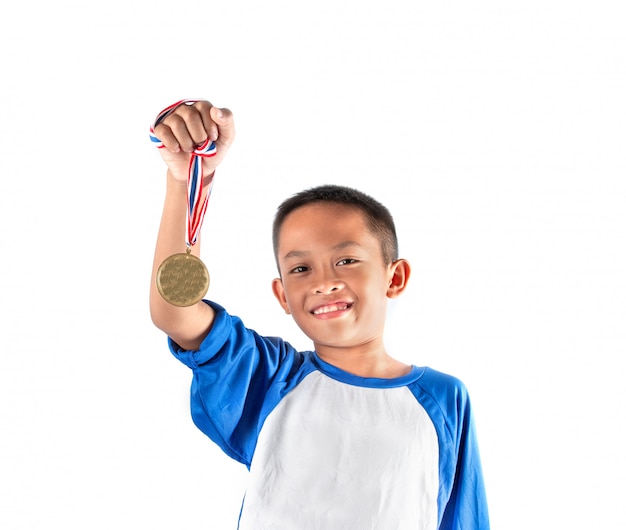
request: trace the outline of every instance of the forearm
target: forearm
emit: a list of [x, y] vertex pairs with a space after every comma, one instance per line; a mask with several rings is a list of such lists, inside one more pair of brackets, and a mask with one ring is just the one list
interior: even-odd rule
[[[156, 284], [156, 273], [161, 263], [169, 256], [185, 251], [187, 200], [186, 182], [176, 180], [168, 173], [165, 200], [155, 251], [150, 289], [150, 310], [152, 319], [155, 325], [166, 333], [181, 346], [188, 349], [196, 349], [206, 335], [213, 321], [213, 310], [202, 301], [189, 307], [180, 307], [172, 305], [165, 301], [159, 293]], [[191, 250], [192, 254], [199, 255], [200, 249], [200, 237]], [[203, 181], [203, 194], [208, 192], [209, 177]]]

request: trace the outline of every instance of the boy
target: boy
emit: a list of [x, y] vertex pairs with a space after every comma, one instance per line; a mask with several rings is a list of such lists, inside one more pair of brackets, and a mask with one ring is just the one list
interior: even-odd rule
[[489, 528], [483, 481], [468, 396], [461, 381], [430, 369], [406, 365], [385, 352], [383, 334], [387, 300], [403, 293], [411, 272], [407, 261], [398, 258], [396, 235], [392, 217], [383, 205], [356, 190], [337, 186], [323, 186], [302, 192], [282, 203], [274, 220], [273, 241], [279, 276], [271, 285], [278, 302], [313, 342], [313, 352], [298, 352], [281, 339], [259, 336], [214, 302], [203, 301], [188, 307], [176, 307], [162, 299], [155, 285], [157, 266], [170, 255], [180, 252], [185, 239], [186, 181], [191, 151], [208, 138], [216, 143], [217, 155], [202, 160], [205, 194], [214, 172], [234, 139], [234, 123], [230, 110], [214, 108], [207, 101], [180, 106], [154, 129], [165, 146], [160, 151], [168, 167], [166, 199], [156, 247], [150, 304], [154, 324], [169, 335], [172, 353], [193, 370], [191, 414], [197, 426], [230, 456], [250, 468], [250, 481], [239, 518], [239, 529], [381, 529], [444, 529], [483, 530]]

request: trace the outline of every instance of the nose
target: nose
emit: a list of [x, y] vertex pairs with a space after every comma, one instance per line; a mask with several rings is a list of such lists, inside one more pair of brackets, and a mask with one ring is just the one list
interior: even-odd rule
[[340, 290], [344, 287], [343, 281], [339, 279], [330, 271], [321, 271], [316, 275], [314, 276], [313, 289], [314, 294], [321, 295], [327, 295]]

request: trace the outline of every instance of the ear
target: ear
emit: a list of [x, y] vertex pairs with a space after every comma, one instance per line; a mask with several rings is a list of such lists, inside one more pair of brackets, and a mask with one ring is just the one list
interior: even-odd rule
[[287, 314], [291, 314], [287, 303], [283, 285], [281, 278], [275, 278], [272, 282], [272, 290], [274, 295], [283, 309]]
[[404, 291], [408, 282], [411, 272], [410, 263], [404, 259], [400, 259], [395, 261], [390, 265], [389, 270], [390, 277], [389, 284], [387, 291], [387, 298], [396, 298]]

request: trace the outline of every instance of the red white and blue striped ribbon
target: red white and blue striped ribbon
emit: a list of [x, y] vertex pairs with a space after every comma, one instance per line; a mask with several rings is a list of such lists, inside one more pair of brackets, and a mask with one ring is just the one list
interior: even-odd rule
[[[210, 181], [204, 200], [201, 201], [203, 176], [202, 171], [202, 158], [215, 156], [217, 150], [214, 142], [207, 138], [203, 144], [198, 146], [191, 154], [187, 180], [187, 197], [186, 245], [188, 249], [196, 243], [206, 211], [212, 188], [213, 180]], [[201, 100], [189, 99], [183, 99], [169, 106], [159, 113], [154, 123], [150, 128], [150, 138], [155, 147], [160, 149], [165, 147], [161, 141], [155, 134], [154, 130], [162, 121], [179, 107], [184, 104], [190, 105]]]

